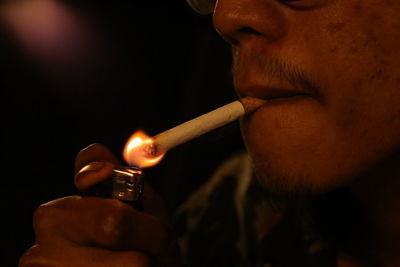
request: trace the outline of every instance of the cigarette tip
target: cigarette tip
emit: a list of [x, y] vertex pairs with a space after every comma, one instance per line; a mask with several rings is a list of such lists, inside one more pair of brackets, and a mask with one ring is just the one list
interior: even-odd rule
[[158, 150], [155, 144], [153, 143], [149, 144], [147, 144], [142, 147], [142, 151], [144, 155], [148, 158], [152, 158], [157, 156], [158, 152]]

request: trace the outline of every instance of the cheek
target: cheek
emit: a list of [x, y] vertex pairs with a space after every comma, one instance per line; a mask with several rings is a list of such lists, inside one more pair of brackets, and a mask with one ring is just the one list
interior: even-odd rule
[[[318, 42], [310, 42], [311, 50], [320, 57], [313, 57], [315, 67], [313, 71], [319, 75], [323, 87], [324, 104], [329, 115], [347, 139], [364, 138], [370, 142], [376, 142], [378, 147], [381, 140], [386, 138], [396, 142], [399, 135], [399, 118], [400, 95], [399, 84], [400, 72], [399, 68], [400, 54], [397, 50], [400, 45], [400, 20], [397, 13], [391, 9], [376, 8], [379, 1], [366, 2], [362, 1], [349, 1], [347, 5], [343, 4], [341, 9], [320, 19], [320, 23], [313, 35], [320, 37]], [[400, 4], [396, 4], [398, 11], [400, 8]]]

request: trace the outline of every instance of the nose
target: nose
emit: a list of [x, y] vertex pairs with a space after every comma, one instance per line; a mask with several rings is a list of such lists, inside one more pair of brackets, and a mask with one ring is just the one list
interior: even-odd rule
[[214, 11], [213, 20], [214, 26], [221, 36], [226, 40], [233, 45], [237, 45], [247, 40], [252, 37], [259, 37], [270, 42], [278, 40], [284, 36], [287, 30], [287, 24], [285, 19], [285, 15], [278, 1], [274, 0], [218, 0]]

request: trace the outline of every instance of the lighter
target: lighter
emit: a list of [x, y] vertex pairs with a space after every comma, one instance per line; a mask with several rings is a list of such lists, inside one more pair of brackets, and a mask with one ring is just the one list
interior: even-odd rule
[[123, 166], [115, 167], [111, 176], [112, 184], [112, 198], [117, 199], [129, 204], [137, 209], [142, 210], [143, 202], [143, 192], [144, 188], [143, 173], [141, 169], [133, 167]]

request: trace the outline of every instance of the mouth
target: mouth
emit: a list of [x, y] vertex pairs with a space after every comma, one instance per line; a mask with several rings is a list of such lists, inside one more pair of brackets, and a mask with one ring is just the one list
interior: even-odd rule
[[300, 98], [307, 97], [311, 98], [312, 96], [311, 94], [307, 92], [303, 92], [296, 90], [281, 88], [259, 87], [258, 87], [256, 88], [246, 89], [242, 89], [238, 88], [237, 90], [241, 98], [246, 96], [265, 100], [269, 102], [274, 101], [283, 101], [281, 100]]
[[276, 94], [270, 95], [261, 98], [270, 101], [285, 100], [283, 99], [294, 98], [307, 97], [311, 97], [310, 94], [298, 92], [287, 92], [283, 91]]

